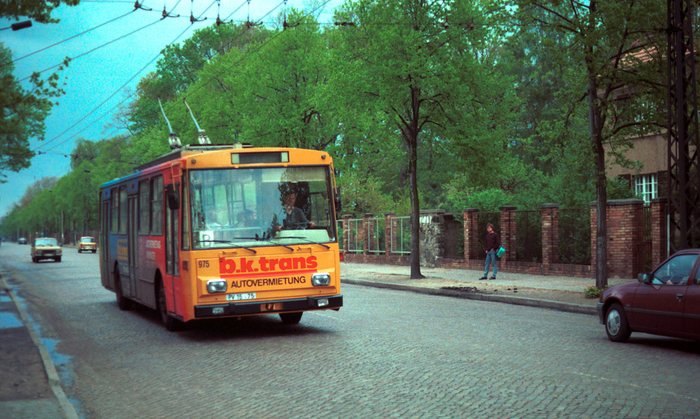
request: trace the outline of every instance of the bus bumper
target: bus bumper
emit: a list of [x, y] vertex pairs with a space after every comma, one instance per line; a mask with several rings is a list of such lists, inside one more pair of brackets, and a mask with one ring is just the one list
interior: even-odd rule
[[278, 300], [251, 302], [240, 302], [223, 304], [195, 306], [195, 319], [212, 318], [226, 316], [232, 316], [279, 313], [299, 311], [320, 310], [333, 309], [338, 310], [343, 304], [343, 295], [335, 295], [324, 297], [312, 297], [296, 299]]

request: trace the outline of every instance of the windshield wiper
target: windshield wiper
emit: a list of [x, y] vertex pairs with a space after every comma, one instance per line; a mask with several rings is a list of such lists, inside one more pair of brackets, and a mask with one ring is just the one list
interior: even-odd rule
[[278, 239], [293, 239], [304, 240], [306, 244], [307, 243], [312, 244], [316, 244], [321, 246], [330, 251], [331, 247], [323, 243], [318, 242], [314, 241], [302, 236], [286, 236]]
[[294, 248], [283, 244], [277, 243], [271, 240], [271, 238], [265, 235], [261, 236], [257, 235], [254, 237], [235, 237], [234, 240], [253, 240], [282, 246], [291, 251], [294, 251]]
[[[208, 243], [206, 242], [213, 243], [236, 244], [232, 241], [211, 239], [213, 240], [197, 240], [197, 243]], [[258, 254], [256, 250], [252, 248], [244, 246], [237, 246], [237, 248], [242, 248], [251, 252], [254, 254]]]

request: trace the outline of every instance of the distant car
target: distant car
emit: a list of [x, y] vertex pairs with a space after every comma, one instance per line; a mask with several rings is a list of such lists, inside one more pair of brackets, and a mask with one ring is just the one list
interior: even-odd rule
[[597, 305], [600, 322], [605, 325], [606, 333], [611, 341], [620, 342], [626, 341], [634, 331], [687, 339], [700, 340], [700, 257], [700, 249], [689, 249], [677, 252], [662, 263], [650, 274], [640, 274], [637, 282], [612, 287], [604, 291]]
[[32, 262], [36, 263], [40, 260], [45, 259], [52, 259], [56, 262], [61, 262], [62, 253], [62, 249], [55, 238], [47, 237], [40, 238], [36, 238], [31, 249]]
[[23, 237], [19, 237], [17, 243], [20, 244], [27, 244], [27, 239]]
[[84, 251], [91, 251], [92, 253], [96, 253], [96, 241], [94, 237], [88, 236], [85, 236], [81, 237], [78, 243], [78, 253], [80, 253]]

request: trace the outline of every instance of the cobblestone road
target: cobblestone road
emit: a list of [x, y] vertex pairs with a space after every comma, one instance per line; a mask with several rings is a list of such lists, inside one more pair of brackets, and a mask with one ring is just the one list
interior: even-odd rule
[[28, 256], [4, 258], [2, 263], [14, 272], [13, 280], [53, 354], [65, 388], [82, 416], [99, 418], [220, 417], [442, 417], [566, 416], [579, 417], [697, 417], [700, 407], [697, 379], [700, 375], [700, 344], [638, 334], [627, 344], [610, 343], [594, 317], [519, 306], [455, 299], [346, 285], [344, 308], [339, 312], [306, 313], [299, 326], [283, 326], [276, 316], [203, 323], [179, 333], [166, 332], [153, 312], [143, 309], [120, 313], [111, 293], [100, 287], [96, 255], [74, 253], [74, 249], [66, 249], [63, 263], [32, 264]]

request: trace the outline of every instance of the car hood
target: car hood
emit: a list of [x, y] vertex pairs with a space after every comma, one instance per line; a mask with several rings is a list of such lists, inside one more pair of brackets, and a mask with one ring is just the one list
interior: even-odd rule
[[628, 283], [614, 286], [605, 290], [602, 296], [603, 301], [604, 300], [613, 296], [620, 298], [625, 297], [629, 297], [633, 296], [640, 285], [640, 282], [632, 282]]

